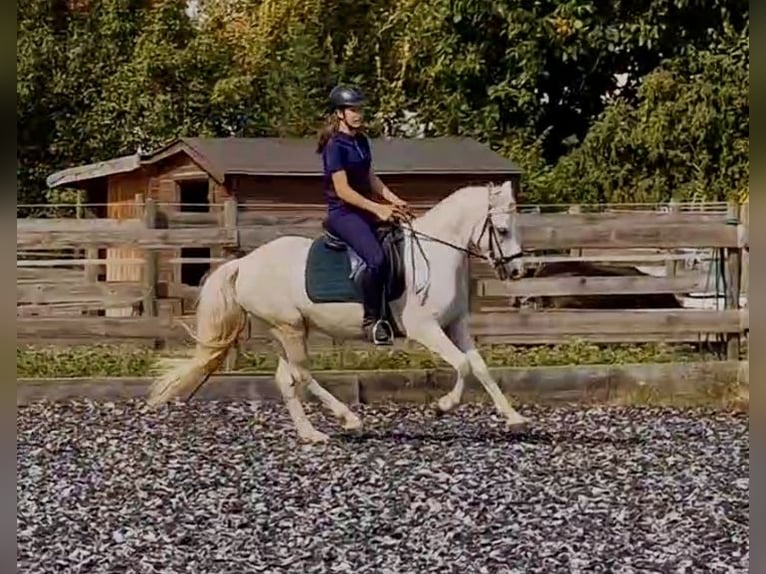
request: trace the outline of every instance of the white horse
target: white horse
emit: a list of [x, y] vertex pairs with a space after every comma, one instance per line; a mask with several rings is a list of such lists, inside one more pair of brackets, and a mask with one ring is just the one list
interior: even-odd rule
[[[315, 303], [308, 297], [305, 280], [307, 258], [313, 239], [296, 236], [283, 236], [260, 246], [247, 255], [219, 266], [207, 279], [201, 289], [196, 311], [197, 334], [191, 333], [197, 343], [194, 358], [155, 380], [148, 398], [149, 406], [159, 405], [184, 392], [193, 392], [218, 368], [246, 325], [248, 314], [267, 325], [270, 333], [281, 345], [275, 378], [299, 437], [308, 442], [325, 442], [329, 437], [315, 428], [308, 419], [296, 391], [306, 387], [348, 429], [361, 428], [361, 422], [358, 416], [317, 382], [307, 368], [307, 337], [309, 329], [315, 329], [340, 340], [362, 338], [362, 305], [358, 302]], [[528, 422], [510, 404], [492, 377], [469, 332], [469, 288], [468, 257], [472, 254], [488, 260], [502, 280], [524, 276], [521, 241], [516, 221], [516, 202], [511, 183], [507, 181], [501, 186], [473, 186], [460, 188], [404, 227], [405, 290], [400, 298], [391, 302], [392, 314], [407, 338], [417, 341], [444, 359], [456, 372], [456, 381], [451, 391], [439, 399], [437, 406], [444, 413], [460, 404], [466, 378], [472, 373], [479, 380], [510, 428], [519, 428]], [[427, 267], [429, 275], [425, 289], [417, 286], [417, 278]]]

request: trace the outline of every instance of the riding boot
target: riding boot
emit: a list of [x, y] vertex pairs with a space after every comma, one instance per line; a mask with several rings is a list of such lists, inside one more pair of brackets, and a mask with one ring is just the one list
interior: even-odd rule
[[363, 329], [368, 339], [373, 343], [377, 345], [390, 345], [393, 341], [393, 332], [390, 325], [383, 316], [382, 309], [382, 291], [383, 287], [381, 283], [367, 271], [364, 271], [362, 279], [363, 303]]

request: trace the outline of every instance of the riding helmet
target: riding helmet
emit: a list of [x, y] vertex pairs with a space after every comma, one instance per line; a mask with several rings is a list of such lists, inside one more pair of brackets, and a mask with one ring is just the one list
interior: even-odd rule
[[339, 109], [347, 107], [360, 106], [364, 101], [364, 97], [359, 89], [351, 87], [337, 86], [330, 91], [329, 99], [331, 104], [334, 109]]

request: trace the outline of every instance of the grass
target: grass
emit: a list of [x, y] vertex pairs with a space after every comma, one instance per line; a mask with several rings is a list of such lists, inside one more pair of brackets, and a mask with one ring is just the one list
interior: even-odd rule
[[[32, 378], [148, 376], [154, 375], [164, 359], [180, 357], [178, 353], [165, 353], [129, 346], [95, 345], [88, 347], [50, 347], [26, 346], [17, 348], [17, 378]], [[510, 345], [485, 345], [480, 350], [490, 367], [560, 366], [564, 365], [648, 363], [694, 361], [718, 359], [711, 353], [697, 351], [691, 345], [668, 345], [659, 343], [600, 345], [574, 340], [565, 344], [545, 346], [517, 347]], [[448, 366], [442, 360], [426, 350], [371, 350], [338, 350], [311, 353], [311, 366], [312, 370], [337, 370], [430, 369]], [[242, 372], [273, 371], [276, 367], [276, 358], [273, 354], [246, 352], [239, 355], [237, 370]]]

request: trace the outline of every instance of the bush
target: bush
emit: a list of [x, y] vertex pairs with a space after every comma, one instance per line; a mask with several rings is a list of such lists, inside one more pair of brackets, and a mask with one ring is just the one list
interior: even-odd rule
[[17, 378], [93, 377], [147, 376], [156, 358], [152, 350], [110, 345], [96, 345], [88, 347], [59, 348], [55, 347], [36, 347], [30, 346], [17, 348]]

